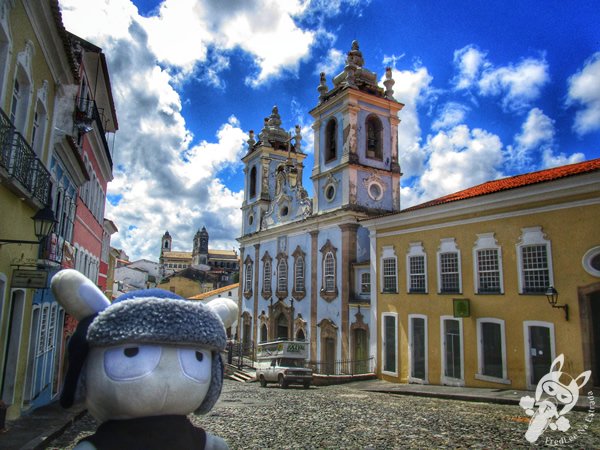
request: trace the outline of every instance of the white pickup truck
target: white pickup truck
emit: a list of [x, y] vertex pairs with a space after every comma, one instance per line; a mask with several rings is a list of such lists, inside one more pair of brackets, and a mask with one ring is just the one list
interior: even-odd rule
[[286, 388], [291, 384], [297, 384], [301, 385], [305, 388], [309, 388], [312, 381], [312, 370], [305, 367], [306, 360], [308, 352], [307, 343], [303, 342], [285, 341], [279, 341], [260, 344], [257, 347], [257, 364], [256, 377], [262, 387], [266, 387], [267, 383], [278, 383], [281, 388]]

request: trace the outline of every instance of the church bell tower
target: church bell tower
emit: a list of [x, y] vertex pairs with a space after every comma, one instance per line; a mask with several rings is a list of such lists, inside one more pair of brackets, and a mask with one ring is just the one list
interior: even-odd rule
[[380, 213], [400, 211], [400, 167], [398, 161], [398, 113], [404, 105], [393, 98], [393, 81], [391, 69], [387, 68], [385, 73], [384, 88], [379, 87], [377, 75], [364, 67], [364, 59], [356, 40], [348, 53], [344, 70], [333, 78], [333, 88], [329, 90], [325, 74], [321, 73], [319, 87], [319, 104], [310, 112], [315, 121], [313, 127], [314, 132], [315, 160], [311, 178], [314, 186], [314, 210], [318, 214], [341, 208], [370, 213]]

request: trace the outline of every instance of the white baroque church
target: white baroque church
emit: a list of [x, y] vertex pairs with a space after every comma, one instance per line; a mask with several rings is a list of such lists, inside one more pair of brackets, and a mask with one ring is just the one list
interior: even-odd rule
[[333, 87], [329, 88], [324, 72], [320, 78], [318, 103], [310, 112], [314, 120], [314, 165], [311, 176], [315, 196], [310, 199], [302, 183], [305, 155], [302, 151], [300, 129], [297, 125], [294, 135], [282, 129], [278, 110], [275, 106], [257, 137], [250, 130], [247, 153], [243, 158], [245, 178], [242, 230], [240, 241], [240, 299], [239, 338], [247, 345], [278, 339], [303, 340], [309, 342], [310, 363], [321, 363], [320, 371], [327, 373], [336, 361], [362, 361], [374, 354], [376, 345], [374, 304], [369, 300], [375, 297], [370, 277], [374, 246], [360, 220], [400, 210], [400, 167], [398, 161], [398, 113], [404, 105], [393, 98], [391, 69], [386, 69], [384, 87], [379, 87], [376, 74], [366, 69], [358, 43], [354, 40], [343, 71], [333, 79]]

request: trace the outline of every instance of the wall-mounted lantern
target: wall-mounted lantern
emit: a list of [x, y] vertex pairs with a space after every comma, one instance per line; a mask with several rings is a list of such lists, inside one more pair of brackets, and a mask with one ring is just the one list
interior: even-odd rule
[[567, 322], [569, 318], [568, 304], [561, 305], [557, 303], [558, 299], [558, 292], [553, 286], [549, 286], [546, 291], [545, 294], [547, 298], [549, 304], [554, 308], [559, 308], [565, 310], [565, 318]]

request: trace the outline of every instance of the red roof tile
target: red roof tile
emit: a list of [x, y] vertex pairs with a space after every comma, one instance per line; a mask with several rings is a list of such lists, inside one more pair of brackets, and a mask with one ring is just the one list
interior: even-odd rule
[[404, 212], [416, 210], [452, 202], [480, 196], [521, 187], [555, 180], [568, 177], [592, 172], [600, 170], [600, 158], [596, 159], [539, 171], [514, 176], [491, 181], [457, 192], [414, 206], [401, 210]]

